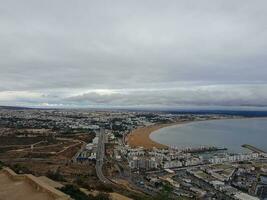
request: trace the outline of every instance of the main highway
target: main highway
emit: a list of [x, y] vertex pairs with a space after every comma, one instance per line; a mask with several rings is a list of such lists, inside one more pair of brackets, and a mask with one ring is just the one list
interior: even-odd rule
[[100, 181], [106, 184], [112, 184], [112, 182], [104, 176], [102, 169], [104, 160], [105, 152], [105, 132], [103, 128], [100, 128], [99, 134], [99, 138], [98, 143], [96, 155], [96, 173]]

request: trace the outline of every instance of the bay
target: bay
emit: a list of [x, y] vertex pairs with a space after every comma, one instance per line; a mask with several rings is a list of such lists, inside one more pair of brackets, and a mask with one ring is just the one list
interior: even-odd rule
[[249, 144], [259, 148], [267, 152], [267, 118], [246, 118], [244, 119], [233, 119], [213, 120], [194, 122], [186, 123], [163, 128], [156, 131], [151, 134], [150, 138], [156, 142], [170, 146], [175, 146], [179, 148], [192, 147], [208, 146], [225, 147], [231, 152], [239, 153], [246, 151], [240, 146], [244, 144]]

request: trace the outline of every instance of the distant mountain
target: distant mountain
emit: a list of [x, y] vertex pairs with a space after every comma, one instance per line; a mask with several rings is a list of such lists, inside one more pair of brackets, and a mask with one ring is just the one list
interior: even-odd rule
[[168, 113], [177, 114], [199, 114], [203, 115], [208, 114], [214, 114], [227, 115], [236, 116], [253, 117], [267, 117], [267, 111], [256, 111], [234, 110], [176, 110], [174, 111], [167, 111]]
[[[127, 108], [129, 109], [123, 108], [94, 108], [77, 108], [73, 109], [69, 108], [60, 108], [62, 110], [66, 109], [69, 110], [78, 110], [83, 109], [81, 110], [100, 111], [115, 111], [136, 112], [157, 112], [175, 114], [192, 114], [207, 115], [212, 114], [229, 115], [234, 116], [255, 117], [267, 117], [267, 111], [249, 110], [238, 110], [208, 109], [191, 109], [172, 109], [174, 110], [169, 109], [163, 110], [165, 109], [145, 109]], [[0, 109], [19, 110], [29, 110], [33, 109], [40, 110], [57, 110], [58, 108], [32, 108], [28, 107], [12, 106], [0, 106]]]
[[28, 110], [33, 108], [24, 107], [14, 106], [13, 106], [0, 106], [0, 109], [4, 109], [15, 110]]

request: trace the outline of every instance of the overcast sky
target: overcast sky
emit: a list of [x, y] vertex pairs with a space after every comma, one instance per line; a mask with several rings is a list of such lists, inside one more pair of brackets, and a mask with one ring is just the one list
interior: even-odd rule
[[205, 0], [199, 1], [191, 0], [148, 0], [140, 1], [130, 0], [98, 1], [84, 0], [29, 0], [25, 1], [17, 0], [0, 1], [0, 105], [59, 107], [73, 107], [77, 106], [90, 107], [106, 107], [113, 106], [136, 107], [221, 106], [267, 106], [267, 0], [252, 1], [248, 0]]

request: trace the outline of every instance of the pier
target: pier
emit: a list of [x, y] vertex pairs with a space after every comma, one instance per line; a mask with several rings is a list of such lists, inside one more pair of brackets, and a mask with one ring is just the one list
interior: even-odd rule
[[170, 148], [173, 149], [179, 150], [184, 153], [201, 153], [208, 152], [221, 151], [225, 151], [228, 149], [224, 147], [208, 146], [204, 146], [193, 148], [194, 147], [189, 147], [181, 149], [180, 149], [177, 147], [174, 146]]
[[262, 154], [262, 153], [266, 154], [266, 152], [256, 147], [249, 144], [243, 144], [242, 147], [250, 150], [256, 153]]

